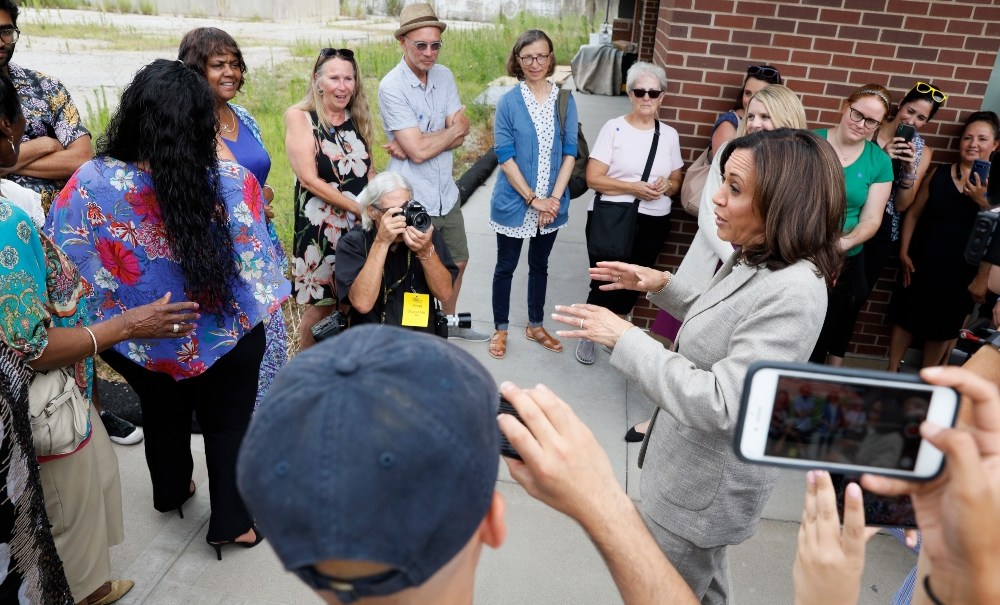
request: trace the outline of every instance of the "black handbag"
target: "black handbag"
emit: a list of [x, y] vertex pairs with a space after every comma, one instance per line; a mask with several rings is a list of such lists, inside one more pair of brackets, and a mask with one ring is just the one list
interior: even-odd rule
[[[611, 260], [628, 260], [631, 256], [636, 232], [640, 201], [637, 197], [632, 204], [602, 201], [598, 192], [594, 199], [594, 206], [587, 223], [587, 242], [588, 254], [593, 258]], [[654, 119], [654, 130], [652, 142], [641, 180], [648, 181], [659, 138], [659, 121]]]

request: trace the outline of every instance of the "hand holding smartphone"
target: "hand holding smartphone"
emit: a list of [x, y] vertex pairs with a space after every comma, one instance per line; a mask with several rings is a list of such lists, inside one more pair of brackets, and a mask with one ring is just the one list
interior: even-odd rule
[[969, 182], [974, 185], [976, 185], [973, 174], [977, 175], [979, 178], [979, 185], [985, 186], [990, 172], [991, 163], [988, 161], [976, 159], [973, 163], [972, 169], [969, 175]]
[[916, 128], [911, 125], [901, 123], [897, 127], [894, 137], [899, 138], [903, 138], [905, 143], [909, 143], [914, 139], [916, 132]]
[[[523, 462], [523, 460], [519, 453], [516, 451], [504, 433], [500, 431], [500, 454], [505, 457], [512, 458]], [[515, 418], [523, 424], [523, 421], [516, 409], [508, 400], [501, 395], [498, 414], [509, 414]]]
[[915, 376], [805, 364], [789, 364], [777, 362], [760, 362], [751, 366], [746, 377], [735, 445], [739, 456], [749, 462], [850, 474], [873, 473], [915, 480], [933, 479], [943, 466], [943, 453], [920, 437], [919, 426], [926, 419], [943, 426], [952, 426], [957, 416], [958, 394], [953, 388], [928, 385]]

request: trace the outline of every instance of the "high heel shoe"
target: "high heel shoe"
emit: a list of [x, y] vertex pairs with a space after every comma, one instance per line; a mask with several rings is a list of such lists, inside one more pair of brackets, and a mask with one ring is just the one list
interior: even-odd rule
[[240, 546], [246, 548], [251, 548], [256, 546], [264, 540], [264, 536], [256, 526], [257, 525], [252, 525], [250, 529], [255, 533], [255, 540], [252, 542], [241, 542], [233, 540], [221, 542], [213, 542], [206, 540], [209, 545], [215, 549], [218, 561], [222, 560], [222, 546], [233, 545]]
[[190, 488], [188, 496], [178, 505], [176, 509], [181, 519], [185, 518], [184, 517], [182, 507], [184, 503], [191, 499], [195, 493], [196, 489], [196, 485], [193, 480], [190, 483]]

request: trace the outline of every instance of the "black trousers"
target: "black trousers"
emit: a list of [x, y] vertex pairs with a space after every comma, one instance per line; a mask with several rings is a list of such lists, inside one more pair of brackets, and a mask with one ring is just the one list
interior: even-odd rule
[[810, 357], [810, 362], [824, 364], [828, 355], [844, 357], [851, 339], [860, 307], [859, 301], [864, 301], [870, 291], [866, 282], [865, 271], [865, 249], [852, 257], [846, 258], [834, 286], [829, 292], [827, 311], [822, 329], [816, 345]]
[[231, 540], [250, 529], [253, 522], [236, 487], [236, 467], [237, 455], [252, 414], [256, 397], [259, 371], [265, 348], [265, 327], [261, 323], [240, 339], [235, 347], [199, 376], [176, 381], [165, 373], [148, 370], [110, 348], [101, 355], [105, 362], [122, 375], [139, 396], [143, 419], [146, 459], [153, 487], [153, 503], [156, 510], [163, 512], [175, 509], [188, 498], [193, 469], [193, 462], [190, 445], [192, 410], [203, 432], [209, 481], [211, 516], [207, 539], [214, 542]]
[[[635, 237], [631, 257], [626, 259], [589, 257], [590, 268], [596, 267], [597, 261], [622, 261], [646, 267], [654, 267], [656, 260], [671, 229], [670, 215], [654, 216], [639, 214], [637, 222], [637, 232]], [[632, 290], [601, 291], [598, 287], [606, 282], [591, 281], [587, 303], [604, 307], [620, 315], [627, 315], [635, 305], [640, 293]], [[592, 215], [592, 210], [587, 217], [588, 226]]]

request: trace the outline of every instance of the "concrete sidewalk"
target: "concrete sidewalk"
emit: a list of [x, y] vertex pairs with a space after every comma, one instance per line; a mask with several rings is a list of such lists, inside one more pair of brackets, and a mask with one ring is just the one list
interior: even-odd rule
[[[121, 603], [177, 604], [308, 604], [320, 601], [295, 578], [283, 570], [267, 543], [255, 549], [228, 548], [221, 563], [204, 540], [210, 511], [201, 437], [194, 437], [196, 493], [185, 507], [185, 518], [154, 512], [142, 445], [116, 448], [120, 463], [125, 506], [126, 543], [113, 549], [113, 576], [136, 580], [136, 587]], [[507, 499], [508, 538], [501, 550], [485, 550], [477, 577], [476, 600], [477, 604], [604, 604], [621, 602], [613, 582], [594, 547], [575, 523], [527, 496], [501, 466], [498, 489]], [[489, 358], [486, 343], [457, 342], [491, 370], [497, 381], [511, 380], [523, 386], [543, 382], [571, 403], [608, 452], [620, 482], [638, 500], [637, 445], [628, 446], [622, 438], [629, 425], [648, 417], [653, 405], [608, 364], [609, 355], [598, 348], [597, 364], [587, 367], [574, 360], [575, 341], [566, 341], [563, 353], [554, 354], [520, 336], [526, 321], [526, 259], [522, 259], [512, 290], [511, 335], [505, 360]], [[803, 473], [783, 472], [756, 537], [730, 550], [733, 593], [738, 604], [792, 603], [791, 573], [804, 488]], [[474, 194], [464, 209], [471, 255], [458, 310], [471, 312], [477, 329], [492, 332], [491, 283], [496, 251], [495, 236], [488, 225], [489, 200], [495, 175]], [[584, 301], [587, 289], [587, 258], [583, 232], [587, 201], [585, 197], [572, 202], [570, 224], [560, 232], [551, 256], [547, 307]], [[888, 536], [876, 536], [869, 544], [861, 603], [887, 603], [916, 558]], [[626, 97], [576, 95], [586, 137], [592, 142], [604, 121], [630, 110]], [[669, 594], [661, 602], [671, 603]]]

